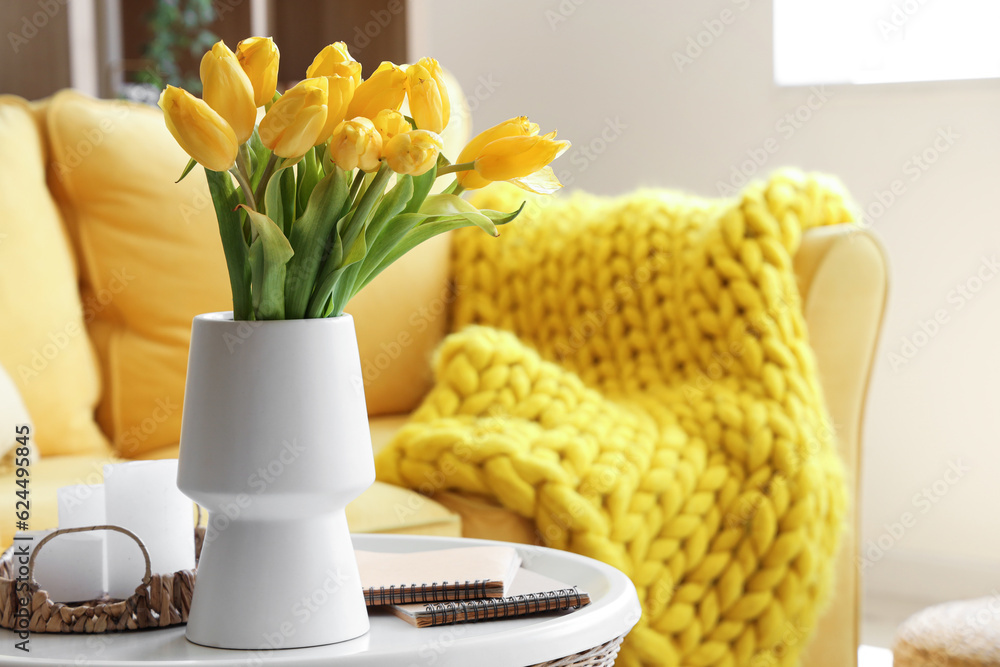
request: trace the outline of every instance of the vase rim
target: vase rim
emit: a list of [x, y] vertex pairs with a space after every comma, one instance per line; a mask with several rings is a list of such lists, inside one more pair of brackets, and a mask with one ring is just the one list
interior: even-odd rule
[[335, 317], [286, 319], [278, 320], [265, 320], [261, 321], [253, 320], [234, 320], [232, 310], [224, 311], [209, 312], [196, 315], [193, 321], [198, 321], [233, 325], [247, 324], [254, 327], [281, 325], [292, 323], [314, 323], [314, 325], [323, 322], [352, 322], [354, 318], [347, 312]]

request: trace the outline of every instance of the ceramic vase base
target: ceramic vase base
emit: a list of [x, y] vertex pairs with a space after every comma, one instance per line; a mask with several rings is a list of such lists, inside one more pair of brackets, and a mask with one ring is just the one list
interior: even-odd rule
[[196, 644], [216, 648], [258, 650], [308, 647], [342, 642], [362, 636], [369, 630], [369, 621], [345, 515], [342, 509], [328, 514], [265, 520], [237, 518], [229, 521], [210, 521], [198, 568], [198, 574], [186, 631], [187, 639]]

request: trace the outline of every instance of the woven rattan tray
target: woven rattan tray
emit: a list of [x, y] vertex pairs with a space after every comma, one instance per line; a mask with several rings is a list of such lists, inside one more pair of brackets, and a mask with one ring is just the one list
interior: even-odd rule
[[552, 661], [537, 664], [531, 667], [613, 667], [625, 634], [605, 643], [586, 651]]
[[[184, 570], [167, 574], [152, 574], [148, 551], [139, 538], [129, 530], [111, 525], [95, 526], [57, 530], [43, 538], [34, 549], [26, 572], [18, 572], [24, 567], [14, 563], [14, 545], [0, 556], [0, 627], [12, 630], [27, 630], [33, 633], [105, 633], [171, 626], [187, 622], [195, 580], [195, 570]], [[53, 601], [33, 578], [34, 560], [45, 544], [60, 535], [98, 530], [116, 531], [131, 537], [141, 550], [145, 563], [145, 572], [142, 580], [131, 596], [123, 600], [109, 598], [69, 604]], [[197, 528], [195, 534], [195, 552], [199, 555], [205, 529]], [[17, 579], [23, 573], [29, 583]]]

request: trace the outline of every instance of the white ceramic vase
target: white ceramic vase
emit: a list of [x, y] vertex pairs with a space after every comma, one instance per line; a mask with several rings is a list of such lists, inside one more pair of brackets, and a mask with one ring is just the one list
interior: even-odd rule
[[209, 511], [209, 524], [201, 554], [186, 635], [191, 642], [207, 646], [238, 649], [293, 648], [327, 644], [359, 637], [368, 631], [369, 625], [344, 507], [373, 483], [375, 474], [354, 322], [349, 314], [336, 318], [254, 322], [233, 321], [231, 311], [200, 315], [194, 318], [183, 411], [178, 478], [179, 489]]

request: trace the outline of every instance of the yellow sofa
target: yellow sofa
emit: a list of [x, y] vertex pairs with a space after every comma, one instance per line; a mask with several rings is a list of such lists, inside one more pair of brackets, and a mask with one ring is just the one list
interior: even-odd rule
[[[34, 422], [34, 440], [42, 456], [31, 468], [32, 529], [55, 526], [55, 488], [70, 484], [101, 482], [101, 463], [114, 458], [163, 458], [176, 456], [191, 317], [197, 313], [229, 309], [231, 303], [221, 244], [204, 178], [197, 172], [174, 185], [187, 159], [166, 132], [158, 110], [119, 102], [99, 102], [66, 90], [41, 103], [0, 96], [0, 365], [11, 376]], [[886, 294], [886, 265], [878, 243], [867, 231], [826, 228], [807, 233], [795, 264], [824, 389], [855, 499], [853, 516], [839, 559], [835, 598], [804, 657], [805, 665], [855, 665], [858, 637], [859, 598], [857, 501], [860, 435], [867, 384]], [[374, 449], [387, 443], [430, 386], [430, 355], [446, 332], [449, 306], [455, 295], [448, 279], [449, 236], [425, 244], [384, 273], [349, 305], [357, 326]], [[535, 530], [527, 521], [479, 498], [441, 492], [431, 498], [379, 483], [348, 508], [352, 530], [472, 536], [535, 543]], [[0, 474], [0, 492], [13, 499], [15, 476], [9, 467]], [[467, 111], [458, 111], [451, 141], [460, 143], [466, 134]], [[0, 537], [8, 545], [13, 533], [13, 506], [10, 519], [0, 521]], [[17, 412], [0, 404], [0, 417]]]

